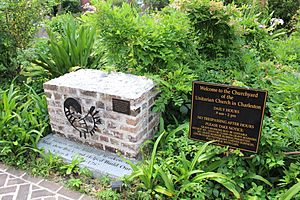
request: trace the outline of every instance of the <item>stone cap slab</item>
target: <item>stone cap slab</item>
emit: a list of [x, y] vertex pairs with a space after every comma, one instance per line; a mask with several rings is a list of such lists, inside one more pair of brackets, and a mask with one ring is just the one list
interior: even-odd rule
[[128, 74], [117, 72], [112, 72], [110, 73], [98, 70], [88, 69], [82, 69], [75, 72], [72, 72], [51, 80], [43, 84], [46, 85], [54, 85], [60, 87], [60, 86], [79, 89], [89, 91], [111, 95], [116, 96], [120, 96], [127, 99], [136, 99], [142, 96], [146, 92], [150, 90], [155, 86], [153, 81], [145, 77]]

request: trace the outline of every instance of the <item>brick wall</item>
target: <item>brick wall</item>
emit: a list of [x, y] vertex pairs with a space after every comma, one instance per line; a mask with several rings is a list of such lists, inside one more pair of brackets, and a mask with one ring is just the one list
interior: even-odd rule
[[144, 141], [153, 136], [158, 126], [160, 114], [151, 112], [156, 97], [158, 93], [153, 82], [149, 79], [132, 75], [120, 73], [107, 73], [97, 70], [79, 70], [49, 81], [44, 84], [44, 89], [47, 99], [48, 109], [52, 131], [77, 141], [82, 142], [107, 151], [114, 152], [118, 151], [129, 157], [135, 157], [138, 155], [140, 146]]

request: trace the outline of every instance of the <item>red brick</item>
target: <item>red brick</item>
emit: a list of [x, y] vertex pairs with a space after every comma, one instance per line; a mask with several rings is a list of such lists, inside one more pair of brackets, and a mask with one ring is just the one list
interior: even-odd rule
[[51, 107], [48, 107], [48, 113], [50, 114], [51, 112], [52, 116], [54, 113], [54, 116], [56, 112], [55, 108]]
[[159, 118], [155, 118], [155, 120], [154, 120], [148, 125], [148, 129], [149, 131], [153, 129], [158, 125], [159, 121], [158, 122]]
[[118, 120], [119, 122], [120, 118], [120, 114], [112, 112], [104, 112], [104, 114], [103, 114], [105, 118], [109, 119]]
[[80, 94], [86, 96], [92, 97], [96, 98], [97, 97], [97, 93], [92, 91], [80, 90]]
[[100, 140], [103, 141], [108, 142], [109, 141], [108, 137], [104, 136], [100, 136]]
[[141, 106], [143, 111], [147, 106], [147, 102], [145, 103]]
[[143, 94], [137, 99], [135, 99], [132, 103], [132, 105], [137, 105], [143, 102], [144, 102], [144, 101], [148, 95], [148, 92], [147, 92]]
[[52, 97], [52, 93], [50, 92], [45, 92], [45, 94], [46, 98], [47, 98], [51, 99]]
[[117, 131], [113, 131], [114, 135], [114, 137], [118, 138], [119, 139], [123, 139], [123, 133]]
[[144, 130], [139, 133], [139, 134], [134, 136], [130, 135], [128, 135], [128, 140], [131, 142], [135, 143], [139, 141], [147, 132], [147, 128], [144, 129]]
[[56, 91], [58, 88], [58, 86], [54, 85], [44, 84], [44, 89], [47, 90], [51, 90]]
[[101, 101], [97, 101], [96, 103], [96, 107], [99, 108], [104, 109], [104, 103]]
[[58, 184], [44, 180], [44, 182], [43, 180], [40, 184], [39, 182], [39, 185], [48, 189], [52, 191], [57, 191], [61, 186]]
[[7, 183], [8, 186], [12, 185], [21, 184], [25, 183], [25, 181], [19, 178], [13, 178], [15, 179], [10, 179]]
[[91, 137], [91, 139], [95, 141], [99, 140], [99, 136], [95, 134], [94, 133]]
[[115, 123], [111, 121], [107, 121], [107, 127], [110, 129], [116, 129], [118, 125]]
[[115, 153], [116, 153], [116, 149], [114, 147], [106, 146], [105, 145], [105, 150]]
[[14, 168], [9, 168], [5, 171], [7, 172], [18, 177], [19, 177], [24, 174], [25, 174], [25, 172], [20, 170], [18, 170]]
[[121, 130], [126, 131], [132, 133], [138, 133], [140, 129], [140, 126], [133, 127], [125, 126], [121, 126]]
[[0, 174], [0, 188], [3, 187], [6, 181], [8, 175], [6, 174]]
[[6, 195], [2, 197], [1, 200], [13, 200], [13, 197], [15, 196], [11, 195]]
[[73, 199], [78, 199], [83, 195], [80, 193], [76, 192], [63, 188], [61, 188], [58, 192], [58, 193]]
[[126, 118], [126, 122], [128, 125], [135, 126], [138, 124], [141, 118], [137, 118], [133, 119], [128, 118], [127, 120]]
[[65, 99], [69, 97], [69, 95], [76, 96], [77, 96], [77, 89], [73, 88], [66, 87], [64, 86], [60, 86], [59, 88], [58, 86], [58, 91], [66, 95], [63, 96], [67, 95], [67, 97]]
[[111, 138], [110, 140], [113, 145], [119, 145], [119, 142], [116, 140]]
[[153, 115], [150, 115], [148, 119], [149, 124], [153, 119], [154, 118]]
[[16, 198], [17, 200], [21, 199], [19, 200], [23, 199], [27, 199], [28, 195], [30, 191], [30, 184], [25, 184], [27, 185], [20, 185], [18, 193]]
[[140, 114], [141, 110], [140, 106], [139, 108], [135, 109], [130, 111], [130, 115], [135, 117], [136, 116], [139, 114]]
[[3, 194], [15, 192], [17, 188], [17, 186], [12, 186], [8, 187], [1, 187], [0, 190], [0, 195]]
[[62, 96], [61, 94], [55, 93], [54, 94], [54, 99], [57, 100], [61, 100]]
[[22, 176], [22, 179], [26, 180], [30, 182], [37, 183], [43, 180], [42, 178], [38, 177], [33, 177], [26, 174]]
[[97, 143], [93, 143], [92, 145], [96, 148], [103, 150], [104, 148], [103, 144]]

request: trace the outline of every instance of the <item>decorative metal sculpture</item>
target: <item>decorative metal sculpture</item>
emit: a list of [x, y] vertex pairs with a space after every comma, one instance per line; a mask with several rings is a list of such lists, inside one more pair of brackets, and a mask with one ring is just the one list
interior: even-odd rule
[[86, 140], [87, 134], [93, 135], [97, 129], [97, 125], [101, 124], [101, 122], [100, 117], [95, 116], [100, 112], [96, 111], [94, 106], [92, 106], [87, 114], [85, 115], [82, 114], [82, 109], [80, 104], [76, 99], [72, 98], [67, 98], [64, 103], [64, 109], [65, 115], [68, 120], [75, 129], [79, 131], [80, 135], [81, 138], [83, 133], [83, 135]]

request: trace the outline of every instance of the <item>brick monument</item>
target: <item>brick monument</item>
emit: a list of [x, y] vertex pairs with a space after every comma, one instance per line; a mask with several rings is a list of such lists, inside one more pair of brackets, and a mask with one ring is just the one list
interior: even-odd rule
[[51, 127], [53, 132], [64, 136], [78, 142], [84, 143], [105, 151], [113, 152], [120, 151], [124, 156], [135, 158], [139, 153], [139, 148], [145, 140], [152, 137], [158, 126], [160, 114], [152, 112], [155, 98], [158, 94], [153, 81], [148, 78], [121, 73], [109, 73], [97, 70], [83, 69], [78, 71], [69, 73], [44, 83], [44, 90], [46, 94]]

